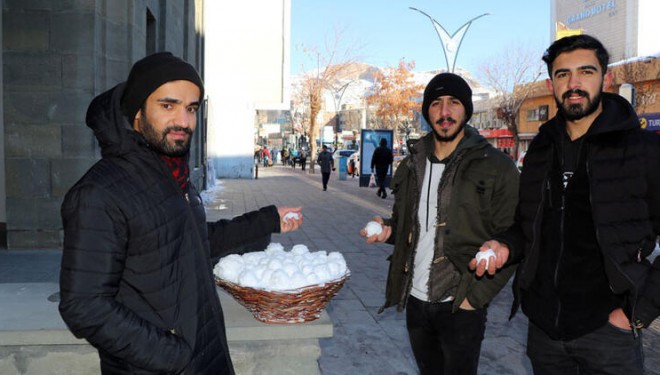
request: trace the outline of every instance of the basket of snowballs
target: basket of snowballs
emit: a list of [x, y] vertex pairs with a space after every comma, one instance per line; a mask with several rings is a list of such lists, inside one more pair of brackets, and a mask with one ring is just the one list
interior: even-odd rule
[[337, 293], [350, 276], [350, 272], [341, 253], [321, 251], [312, 252], [304, 245], [294, 245], [290, 251], [285, 251], [280, 243], [271, 243], [264, 251], [254, 252], [239, 255], [233, 254], [220, 259], [213, 271], [217, 285], [221, 287], [234, 297], [238, 302], [249, 310], [257, 320], [266, 323], [299, 323], [312, 321], [319, 318], [326, 305]]

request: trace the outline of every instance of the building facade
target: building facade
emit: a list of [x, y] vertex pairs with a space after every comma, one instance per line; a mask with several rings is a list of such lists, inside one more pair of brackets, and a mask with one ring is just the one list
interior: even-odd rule
[[656, 20], [660, 10], [660, 3], [656, 0], [551, 0], [551, 15], [555, 33], [564, 27], [571, 30], [580, 30], [584, 33], [597, 37], [609, 51], [613, 62], [639, 56], [651, 55], [660, 51], [658, 40], [660, 33], [660, 23]]
[[205, 81], [208, 97], [208, 132], [209, 184], [213, 184], [216, 178], [254, 178], [255, 170], [254, 154], [255, 140], [264, 134], [254, 133], [259, 131], [257, 112], [289, 110], [290, 103], [290, 0], [272, 0], [214, 1], [205, 2], [206, 59], [204, 64], [208, 67]]
[[[1, 105], [0, 137], [5, 138], [0, 144], [0, 220], [4, 244], [9, 248], [59, 248], [62, 242], [60, 206], [65, 193], [100, 157], [100, 149], [91, 131], [84, 123], [87, 106], [95, 96], [126, 79], [133, 63], [148, 54], [160, 51], [169, 51], [193, 64], [203, 74], [204, 41], [203, 28], [204, 0], [137, 0], [21, 1], [5, 0], [3, 4], [1, 33], [2, 47]], [[191, 162], [192, 175], [197, 185], [203, 184], [204, 164], [203, 130], [198, 130], [192, 151]], [[203, 129], [204, 123], [200, 113], [199, 129]]]

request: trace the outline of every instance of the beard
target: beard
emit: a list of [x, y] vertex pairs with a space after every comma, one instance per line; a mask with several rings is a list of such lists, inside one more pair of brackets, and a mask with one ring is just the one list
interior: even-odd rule
[[[151, 123], [147, 119], [143, 113], [141, 116], [142, 134], [151, 147], [158, 152], [164, 155], [172, 157], [178, 157], [185, 156], [189, 151], [193, 132], [190, 128], [179, 126], [175, 126], [167, 127], [163, 132], [159, 133]], [[178, 131], [185, 132], [189, 137], [184, 140], [177, 140], [172, 143], [168, 142], [167, 135], [173, 131]]]
[[[432, 126], [433, 133], [436, 140], [440, 142], [451, 142], [456, 139], [461, 132], [464, 128], [466, 124], [466, 121], [463, 121], [453, 134], [445, 135], [441, 134], [439, 130], [437, 130], [435, 126]], [[436, 124], [440, 125], [444, 121], [450, 122], [455, 124], [457, 121], [451, 117], [441, 118], [436, 121]]]
[[[588, 92], [578, 89], [570, 90], [564, 93], [561, 101], [555, 95], [555, 100], [560, 114], [569, 121], [573, 121], [581, 119], [595, 112], [598, 108], [601, 101], [602, 83], [601, 87], [592, 100]], [[585, 107], [583, 108], [581, 104], [565, 104], [565, 101], [573, 94], [577, 94], [583, 96], [587, 102]]]

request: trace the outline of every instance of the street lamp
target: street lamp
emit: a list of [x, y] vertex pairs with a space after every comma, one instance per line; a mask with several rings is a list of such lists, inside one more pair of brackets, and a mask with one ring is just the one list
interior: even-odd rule
[[349, 85], [355, 81], [351, 80], [338, 88], [332, 87], [333, 91], [333, 98], [335, 106], [335, 148], [336, 150], [338, 147], [338, 134], [340, 130], [339, 122], [339, 118], [340, 112], [339, 114], [342, 99], [345, 92]]
[[444, 29], [444, 27], [429, 15], [421, 10], [411, 7], [408, 8], [424, 15], [430, 19], [437, 33], [442, 45], [447, 64], [447, 70], [450, 72], [454, 72], [456, 59], [463, 39], [466, 33], [474, 20], [490, 14], [488, 12], [473, 18], [467, 22], [451, 35]]

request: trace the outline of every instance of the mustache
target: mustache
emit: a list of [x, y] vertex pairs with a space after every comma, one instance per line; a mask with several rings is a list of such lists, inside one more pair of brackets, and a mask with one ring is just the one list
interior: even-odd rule
[[576, 94], [589, 98], [590, 96], [588, 95], [590, 94], [585, 91], [578, 89], [573, 89], [566, 92], [562, 95], [562, 99], [568, 99], [571, 95]]
[[439, 118], [436, 122], [437, 125], [441, 125], [443, 121], [444, 122], [447, 121], [447, 122], [454, 123], [454, 125], [457, 121], [451, 117], [449, 116], [445, 118]]
[[190, 128], [181, 126], [174, 126], [166, 128], [164, 134], [167, 134], [174, 131], [184, 132], [189, 135], [193, 134], [192, 133], [192, 131]]

